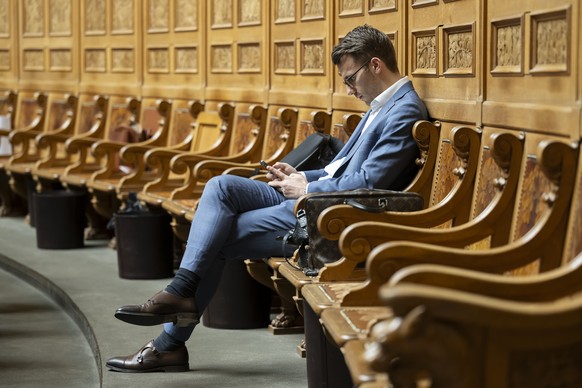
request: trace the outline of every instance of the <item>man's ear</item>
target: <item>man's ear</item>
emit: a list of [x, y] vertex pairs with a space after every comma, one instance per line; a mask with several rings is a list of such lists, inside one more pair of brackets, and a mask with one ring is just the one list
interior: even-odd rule
[[377, 57], [374, 57], [370, 60], [372, 71], [377, 74], [379, 73], [382, 67], [386, 69], [386, 65], [382, 62], [382, 60]]

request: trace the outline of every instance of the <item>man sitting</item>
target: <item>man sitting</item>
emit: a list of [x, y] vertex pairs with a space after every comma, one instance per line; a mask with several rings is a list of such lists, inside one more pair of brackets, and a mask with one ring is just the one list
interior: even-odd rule
[[179, 269], [170, 284], [141, 305], [129, 305], [118, 308], [115, 314], [116, 318], [135, 325], [150, 325], [165, 324], [161, 334], [131, 355], [111, 358], [105, 365], [112, 370], [125, 372], [184, 371], [189, 369], [188, 352], [185, 345], [218, 286], [225, 259], [264, 258], [281, 254], [281, 243], [275, 238], [283, 235], [295, 225], [294, 206], [297, 198], [306, 193], [369, 188], [400, 190], [408, 185], [417, 172], [415, 161], [420, 151], [412, 137], [412, 127], [417, 120], [427, 119], [427, 111], [408, 78], [400, 76], [393, 45], [384, 33], [365, 24], [350, 31], [332, 51], [332, 61], [337, 67], [349, 94], [365, 102], [370, 108], [342, 150], [325, 169], [298, 172], [288, 164], [276, 163], [268, 168], [268, 183], [227, 175], [212, 178], [206, 185], [193, 220], [185, 252]]

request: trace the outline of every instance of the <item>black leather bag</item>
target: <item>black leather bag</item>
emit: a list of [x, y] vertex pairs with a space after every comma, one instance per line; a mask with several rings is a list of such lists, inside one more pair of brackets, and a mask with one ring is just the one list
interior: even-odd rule
[[421, 210], [423, 206], [423, 198], [418, 193], [373, 189], [359, 189], [355, 190], [308, 194], [302, 199], [303, 207], [297, 213], [297, 222], [294, 229], [290, 231], [283, 239], [284, 244], [298, 245], [297, 257], [297, 267], [310, 276], [316, 276], [320, 268], [327, 264], [338, 260], [342, 257], [337, 241], [331, 241], [322, 237], [317, 228], [317, 219], [322, 211], [331, 206], [341, 204], [347, 204], [368, 212], [382, 212], [389, 211], [408, 212]]
[[294, 149], [285, 156], [281, 161], [287, 163], [295, 168], [299, 171], [313, 170], [323, 168], [327, 166], [344, 145], [342, 141], [329, 135], [316, 132], [308, 137]]

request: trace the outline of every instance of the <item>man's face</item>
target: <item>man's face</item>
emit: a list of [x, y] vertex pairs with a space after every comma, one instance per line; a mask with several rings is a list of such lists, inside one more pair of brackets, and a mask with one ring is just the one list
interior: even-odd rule
[[353, 95], [367, 104], [370, 105], [371, 101], [377, 96], [376, 89], [373, 85], [375, 77], [369, 70], [371, 58], [363, 62], [358, 62], [350, 55], [345, 55], [338, 65], [338, 71], [346, 86], [348, 95]]

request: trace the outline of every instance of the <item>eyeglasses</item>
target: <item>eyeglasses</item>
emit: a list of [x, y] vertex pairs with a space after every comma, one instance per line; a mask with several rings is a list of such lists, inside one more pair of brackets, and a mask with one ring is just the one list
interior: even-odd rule
[[366, 67], [372, 58], [370, 58], [360, 67], [353, 73], [349, 76], [343, 80], [344, 84], [349, 87], [352, 88], [354, 88], [354, 83], [352, 82], [356, 79], [355, 78], [359, 71], [360, 71], [365, 67]]

